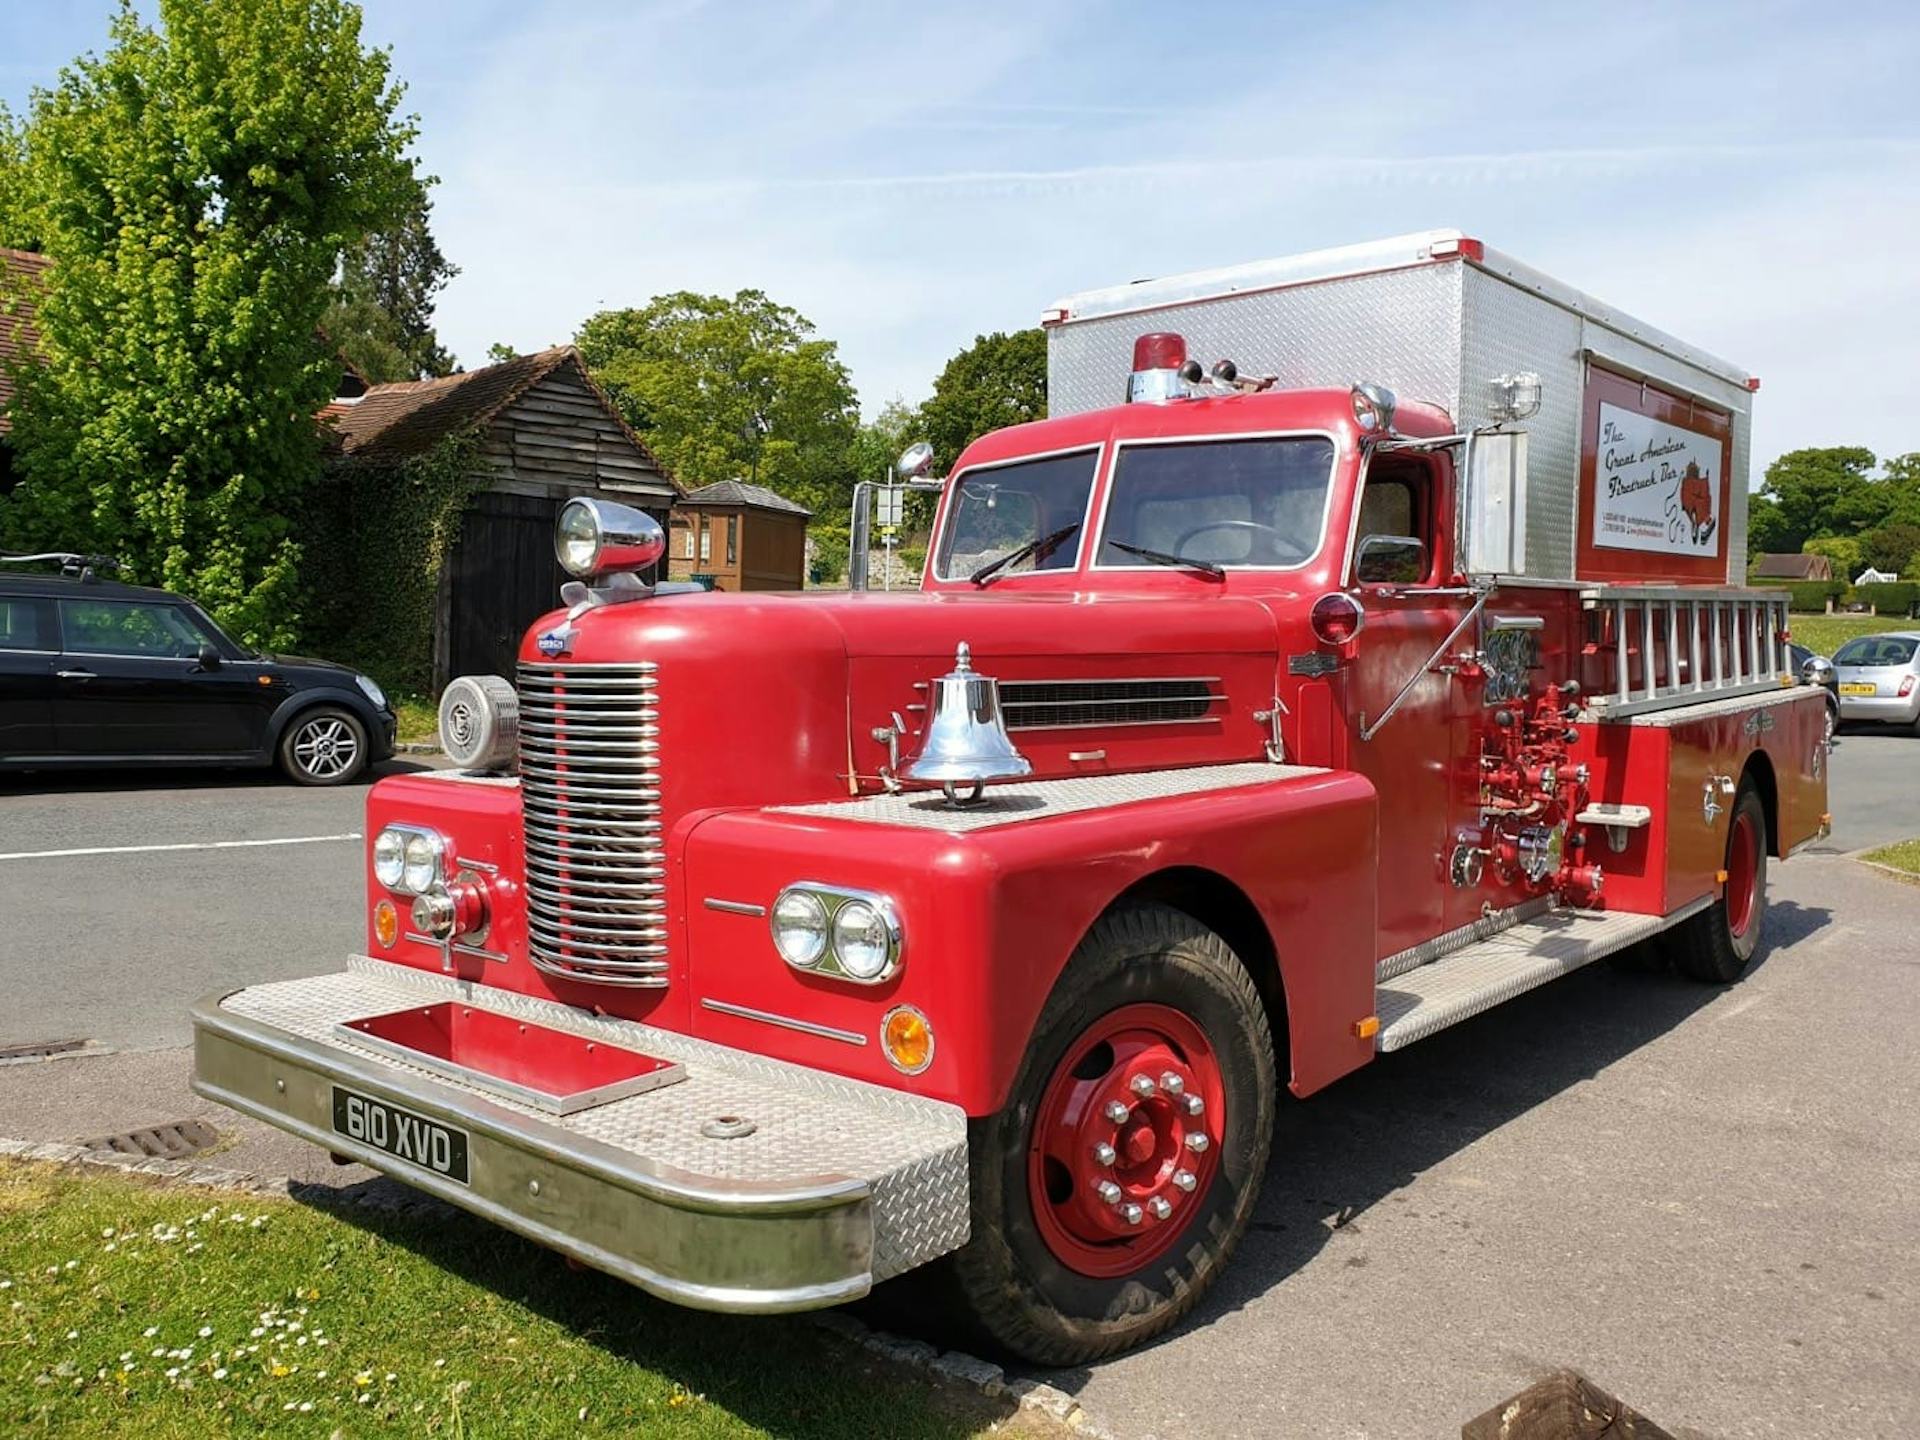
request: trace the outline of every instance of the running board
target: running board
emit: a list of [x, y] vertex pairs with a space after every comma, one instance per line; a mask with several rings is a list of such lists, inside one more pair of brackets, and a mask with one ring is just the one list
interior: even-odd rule
[[1655, 934], [1713, 903], [1709, 895], [1668, 916], [1561, 909], [1519, 923], [1376, 987], [1376, 1011], [1381, 1026], [1375, 1047], [1382, 1053], [1397, 1050]]

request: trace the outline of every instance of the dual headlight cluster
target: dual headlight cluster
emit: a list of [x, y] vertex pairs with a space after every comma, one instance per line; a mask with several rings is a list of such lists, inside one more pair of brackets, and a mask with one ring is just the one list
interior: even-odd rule
[[375, 839], [372, 858], [375, 877], [382, 885], [397, 892], [417, 895], [432, 889], [444, 879], [446, 848], [444, 839], [429, 831], [403, 826], [388, 826]]
[[902, 956], [902, 928], [891, 900], [883, 895], [802, 881], [781, 891], [770, 913], [771, 936], [784, 961], [798, 969], [837, 976], [864, 984], [877, 984], [891, 977], [899, 968]]

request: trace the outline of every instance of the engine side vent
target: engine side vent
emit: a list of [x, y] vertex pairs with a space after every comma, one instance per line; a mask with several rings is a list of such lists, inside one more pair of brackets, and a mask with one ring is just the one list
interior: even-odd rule
[[1094, 680], [1001, 681], [999, 688], [1008, 729], [1041, 729], [1103, 726], [1196, 723], [1219, 718], [1226, 708], [1218, 677]]
[[567, 979], [630, 987], [665, 987], [667, 980], [665, 869], [661, 819], [656, 665], [646, 662], [628, 665], [519, 665], [520, 749], [530, 961], [538, 970]]

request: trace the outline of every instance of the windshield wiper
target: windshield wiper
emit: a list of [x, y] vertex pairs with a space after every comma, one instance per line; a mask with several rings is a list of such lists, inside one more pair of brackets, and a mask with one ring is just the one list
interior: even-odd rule
[[1159, 564], [1174, 567], [1194, 569], [1217, 578], [1224, 578], [1225, 572], [1223, 567], [1213, 562], [1197, 558], [1178, 555], [1109, 538], [1106, 543], [1110, 546]]
[[1052, 554], [1061, 544], [1078, 530], [1081, 522], [1076, 521], [1063, 526], [1049, 534], [1019, 547], [973, 571], [968, 578], [974, 584], [983, 586], [993, 576], [1008, 566], [1030, 556], [1037, 561], [1043, 560]]

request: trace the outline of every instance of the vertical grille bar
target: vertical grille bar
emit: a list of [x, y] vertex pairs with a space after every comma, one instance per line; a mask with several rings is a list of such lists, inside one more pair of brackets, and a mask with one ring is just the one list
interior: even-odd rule
[[627, 987], [665, 987], [667, 980], [665, 858], [662, 846], [657, 666], [643, 662], [617, 665], [519, 665], [520, 765], [526, 857], [530, 961], [543, 972], [568, 979]]

